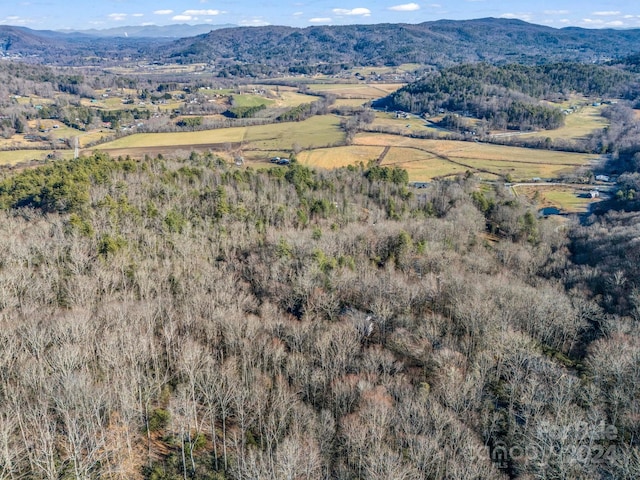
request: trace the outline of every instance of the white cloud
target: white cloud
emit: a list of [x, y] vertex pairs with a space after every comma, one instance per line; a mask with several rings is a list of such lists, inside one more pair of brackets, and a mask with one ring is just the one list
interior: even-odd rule
[[35, 22], [31, 19], [12, 15], [6, 17], [2, 19], [0, 19], [0, 24], [19, 25], [25, 25], [34, 23]]
[[420, 6], [416, 3], [409, 3], [407, 4], [396, 5], [388, 8], [390, 9], [388, 10], [397, 11], [416, 11], [420, 9]]
[[165, 10], [157, 10], [153, 12], [154, 14], [159, 15], [170, 15], [174, 13], [173, 10], [167, 9]]
[[599, 16], [614, 16], [619, 15], [622, 13], [619, 11], [596, 11], [598, 12], [593, 12], [592, 15]]
[[532, 14], [530, 13], [525, 12], [521, 12], [519, 13], [506, 13], [499, 16], [499, 18], [510, 19], [517, 19], [529, 22], [532, 18]]
[[245, 26], [251, 26], [255, 27], [260, 26], [265, 26], [270, 25], [270, 23], [259, 17], [254, 17], [256, 18], [248, 19], [244, 19], [239, 22], [240, 25]]
[[295, 12], [294, 11], [293, 16], [299, 16], [303, 15], [303, 12]]
[[135, 13], [131, 15], [133, 16], [131, 17], [142, 17], [145, 15], [141, 13]]
[[126, 19], [127, 15], [128, 14], [120, 13], [113, 13], [108, 15], [109, 18], [114, 21], [123, 21]]
[[315, 17], [308, 20], [311, 23], [329, 23], [333, 20], [331, 18], [327, 17]]
[[174, 21], [189, 21], [193, 19], [193, 17], [189, 15], [175, 15], [177, 16], [173, 16], [172, 19]]
[[183, 15], [188, 15], [192, 16], [196, 15], [211, 16], [215, 16], [220, 14], [221, 12], [220, 10], [208, 9], [204, 9], [202, 10], [187, 10], [183, 12]]
[[360, 8], [348, 9], [334, 8], [333, 13], [339, 16], [367, 16], [367, 17], [371, 15], [371, 11], [367, 8], [359, 7]]

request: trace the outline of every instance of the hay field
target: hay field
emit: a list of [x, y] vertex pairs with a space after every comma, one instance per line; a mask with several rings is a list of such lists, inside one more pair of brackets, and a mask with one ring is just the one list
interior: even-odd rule
[[[18, 163], [31, 161], [34, 160], [43, 160], [50, 154], [54, 152], [51, 150], [16, 150], [14, 151], [0, 151], [0, 165], [13, 165]], [[73, 158], [73, 151], [67, 150], [56, 150], [55, 153], [60, 158], [68, 159]]]
[[99, 146], [99, 150], [107, 152], [114, 150], [125, 153], [127, 149], [146, 149], [150, 155], [158, 149], [164, 153], [169, 149], [177, 150], [210, 148], [218, 149], [225, 144], [240, 144], [243, 149], [263, 151], [289, 151], [296, 142], [301, 148], [314, 148], [337, 144], [344, 141], [344, 133], [340, 127], [340, 118], [333, 116], [317, 116], [301, 122], [290, 122], [260, 126], [238, 127], [192, 132], [160, 133], [146, 133], [130, 135]]
[[338, 144], [344, 141], [345, 135], [340, 126], [340, 119], [332, 115], [316, 116], [300, 122], [290, 122], [252, 127], [248, 127], [242, 141], [249, 147], [264, 150], [275, 150], [290, 149], [295, 142], [303, 148], [315, 148]]
[[434, 155], [419, 149], [402, 147], [394, 147], [389, 150], [382, 163], [383, 166], [396, 166], [404, 169], [408, 172], [410, 181], [427, 181], [435, 178], [462, 173], [464, 173], [467, 169], [461, 166], [434, 156]]
[[342, 147], [326, 148], [300, 152], [297, 157], [300, 163], [311, 167], [330, 169], [353, 165], [361, 162], [366, 166], [369, 161], [378, 159], [385, 147], [349, 146]]
[[[368, 133], [357, 135], [353, 143], [361, 145], [400, 147], [409, 147], [423, 151], [466, 170], [472, 170], [488, 178], [510, 175], [515, 181], [525, 181], [535, 177], [547, 178], [556, 176], [562, 173], [590, 163], [596, 159], [597, 155], [590, 155], [513, 147], [471, 142], [439, 140], [426, 140], [382, 134], [373, 134]], [[451, 173], [458, 173], [459, 169], [452, 166]], [[428, 180], [428, 178], [416, 178], [416, 180]], [[413, 165], [413, 170], [419, 167]]]
[[333, 83], [331, 84], [312, 84], [308, 85], [310, 90], [316, 92], [324, 92], [336, 95], [338, 98], [371, 100], [380, 98], [390, 94], [403, 86], [403, 84], [364, 84], [360, 83], [356, 84], [346, 84]]
[[280, 91], [277, 98], [276, 102], [276, 106], [283, 107], [295, 107], [307, 103], [312, 103], [320, 99], [317, 96], [307, 95], [299, 93], [296, 91]]

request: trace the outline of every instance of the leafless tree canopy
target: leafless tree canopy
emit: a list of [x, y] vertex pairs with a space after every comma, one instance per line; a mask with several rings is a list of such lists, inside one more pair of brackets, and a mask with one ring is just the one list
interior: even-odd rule
[[[618, 272], [601, 272], [588, 264], [574, 264], [567, 231], [537, 217], [503, 192], [482, 190], [470, 175], [412, 192], [398, 173], [353, 168], [317, 173], [295, 164], [263, 171], [232, 169], [211, 156], [193, 155], [188, 159], [112, 160], [100, 155], [7, 176], [0, 184], [0, 479], [364, 479], [639, 478], [640, 386], [639, 299], [635, 278], [623, 265]], [[621, 291], [634, 293], [618, 311], [612, 306]], [[603, 277], [597, 291], [588, 280]]]

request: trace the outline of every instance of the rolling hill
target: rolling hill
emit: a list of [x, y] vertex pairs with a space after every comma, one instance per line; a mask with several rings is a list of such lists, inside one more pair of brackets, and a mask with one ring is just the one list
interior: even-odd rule
[[583, 29], [573, 28], [557, 29], [510, 19], [487, 18], [467, 21], [443, 20], [418, 24], [393, 24], [330, 26], [315, 26], [302, 29], [279, 26], [217, 30], [195, 38], [182, 39], [174, 43], [168, 57], [184, 62], [207, 61], [229, 61], [243, 63], [265, 64], [274, 66], [298, 64], [345, 63], [360, 65], [396, 65], [404, 63], [422, 63], [442, 66], [463, 62], [485, 61], [492, 63], [525, 63], [532, 64], [562, 61], [599, 62], [621, 57], [640, 50], [640, 30]]
[[42, 63], [75, 64], [79, 61], [117, 62], [123, 59], [161, 61], [185, 63], [206, 62], [222, 65], [264, 65], [274, 67], [329, 64], [374, 65], [395, 65], [410, 63], [445, 66], [457, 63], [482, 61], [497, 64], [513, 63], [536, 64], [564, 61], [599, 63], [626, 57], [640, 51], [640, 29], [626, 30], [569, 28], [557, 29], [510, 19], [485, 18], [465, 21], [443, 20], [418, 24], [388, 24], [333, 26], [315, 26], [301, 29], [283, 26], [228, 28], [213, 30], [208, 33], [171, 41], [170, 37], [184, 32], [161, 30], [140, 33], [106, 32], [111, 37], [97, 36], [97, 32], [76, 32], [68, 33], [32, 30], [22, 27], [0, 26], [0, 55], [29, 56]]

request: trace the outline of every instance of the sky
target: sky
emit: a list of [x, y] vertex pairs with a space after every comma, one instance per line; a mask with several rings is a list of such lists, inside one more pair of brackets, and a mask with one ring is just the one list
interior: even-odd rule
[[529, 22], [554, 27], [577, 26], [589, 28], [640, 28], [640, 2], [636, 0], [498, 0], [432, 0], [424, 2], [417, 0], [216, 0], [0, 0], [0, 24], [24, 26], [34, 29], [71, 29], [78, 30], [136, 25], [163, 25], [180, 23], [199, 24], [233, 24], [241, 26], [282, 25], [297, 26], [390, 23], [417, 23], [442, 19], [468, 19], [490, 17], [515, 18]]

